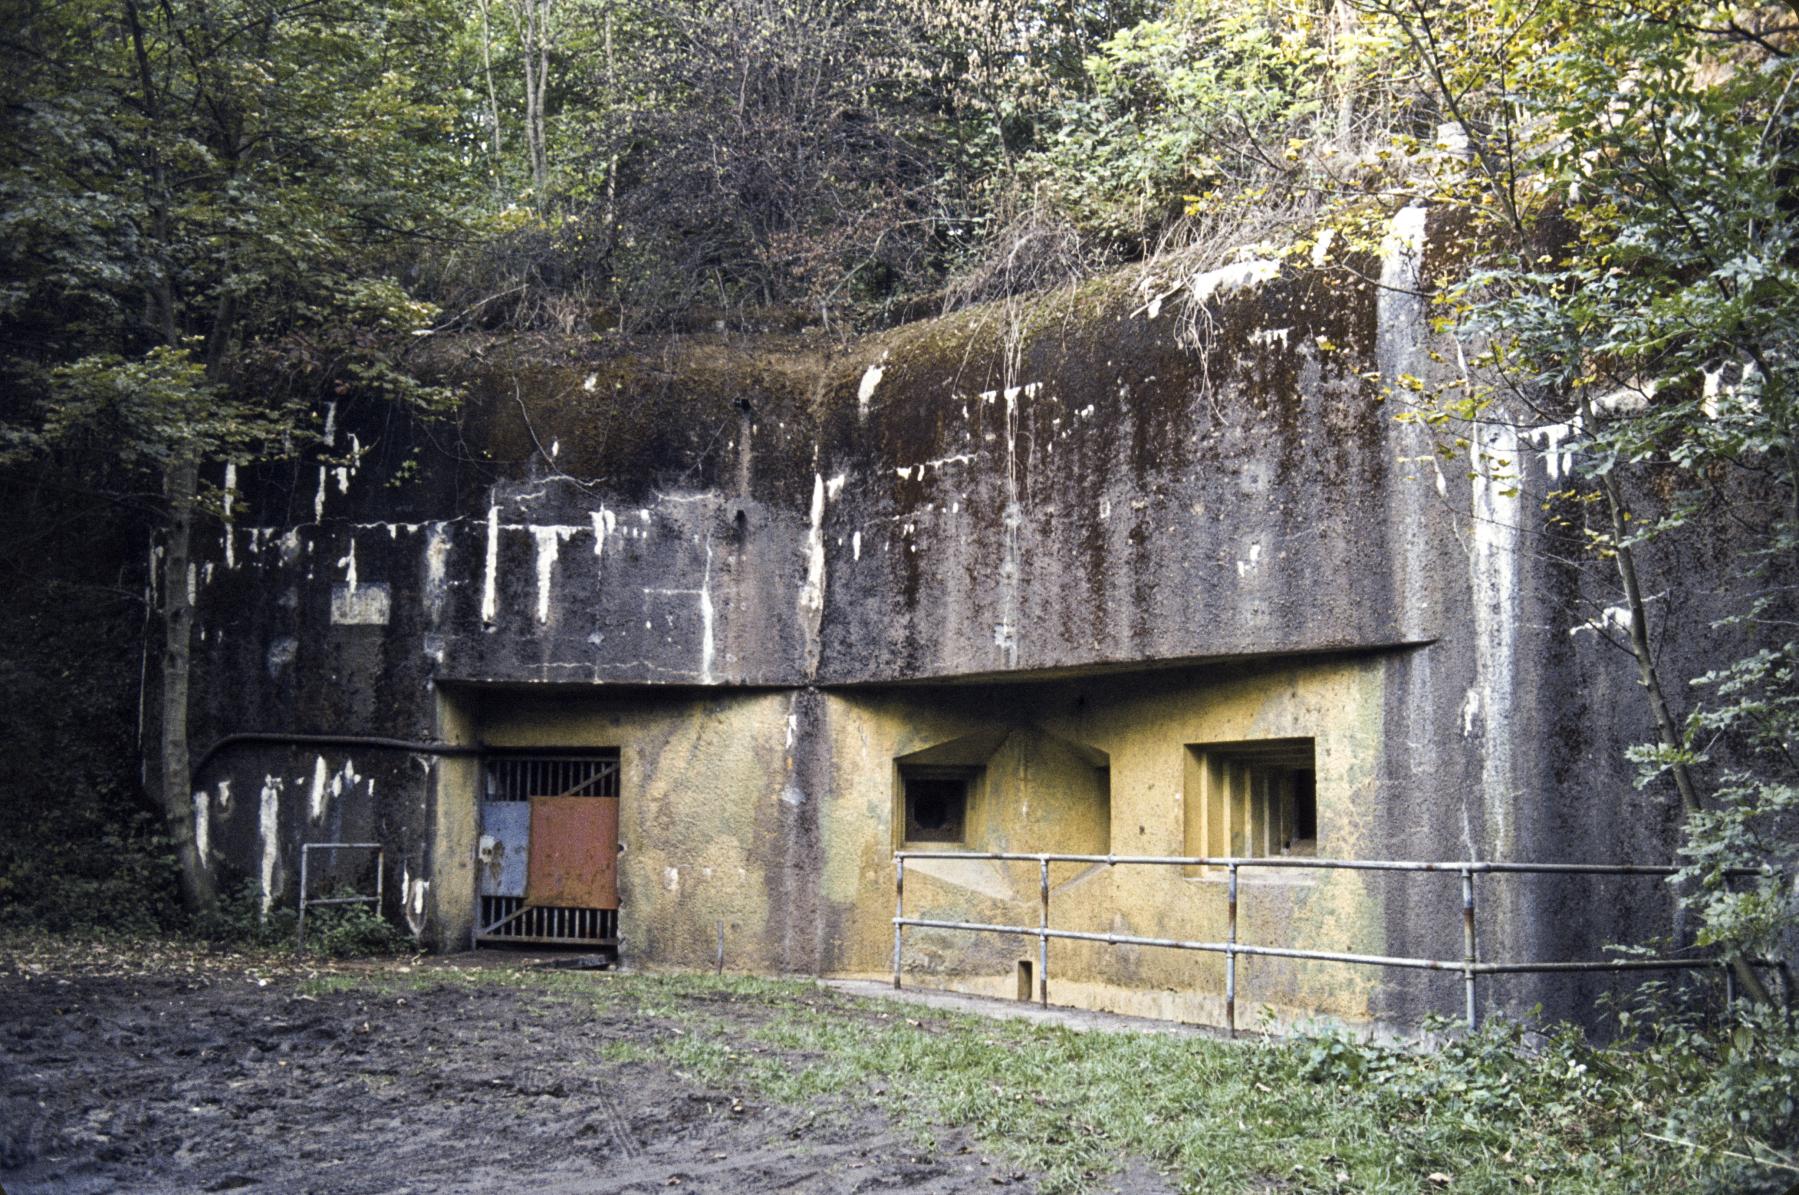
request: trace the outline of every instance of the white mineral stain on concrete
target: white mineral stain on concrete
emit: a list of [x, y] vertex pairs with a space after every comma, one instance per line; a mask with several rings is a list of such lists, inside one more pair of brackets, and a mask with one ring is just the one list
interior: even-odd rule
[[345, 570], [345, 584], [350, 596], [355, 597], [358, 581], [357, 564], [355, 552], [355, 541], [353, 534], [348, 537], [347, 554], [338, 560], [337, 565]]
[[1479, 689], [1470, 687], [1466, 692], [1461, 708], [1462, 735], [1466, 739], [1472, 737], [1478, 727], [1481, 708], [1481, 699]]
[[308, 798], [308, 814], [311, 821], [316, 823], [323, 819], [326, 807], [326, 797], [330, 774], [326, 759], [321, 755], [316, 757]]
[[869, 367], [860, 380], [857, 397], [859, 416], [866, 416], [871, 400], [884, 374], [885, 354], [880, 361]]
[[1417, 292], [1421, 280], [1421, 261], [1427, 233], [1428, 213], [1423, 205], [1413, 204], [1401, 209], [1391, 221], [1380, 248], [1383, 265], [1382, 286]]
[[425, 548], [425, 573], [423, 591], [425, 608], [433, 625], [441, 621], [447, 594], [446, 570], [451, 543], [446, 523], [435, 522], [430, 525]]
[[279, 800], [282, 786], [279, 778], [267, 775], [260, 794], [258, 825], [260, 844], [260, 915], [265, 921], [274, 899], [279, 856]]
[[1570, 422], [1549, 424], [1524, 430], [1521, 434], [1523, 439], [1539, 447], [1541, 460], [1551, 481], [1560, 480], [1571, 468], [1576, 450], [1571, 446], [1564, 447], [1565, 443], [1578, 435], [1581, 430], [1581, 423], [1578, 417]]
[[234, 512], [237, 477], [236, 464], [228, 461], [224, 467], [224, 476], [222, 498], [223, 532], [223, 547], [224, 561], [228, 570], [236, 567], [234, 524]]
[[1332, 228], [1326, 228], [1319, 236], [1312, 248], [1310, 258], [1313, 268], [1322, 269], [1326, 264], [1329, 258], [1330, 251], [1336, 236], [1336, 230]]
[[499, 507], [491, 505], [488, 513], [482, 606], [481, 611], [482, 622], [489, 628], [496, 622], [498, 610], [497, 579], [499, 544]]
[[825, 549], [823, 526], [826, 503], [826, 482], [821, 474], [815, 474], [815, 482], [811, 501], [807, 547], [807, 568], [806, 577], [798, 599], [801, 611], [816, 612], [822, 611], [825, 585]]
[[1612, 632], [1628, 637], [1632, 629], [1633, 621], [1632, 613], [1627, 605], [1605, 607], [1598, 616], [1570, 629], [1570, 637], [1578, 637], [1581, 633], [1608, 634]]
[[613, 512], [603, 506], [600, 510], [589, 513], [594, 537], [593, 553], [597, 557], [602, 557], [606, 539], [616, 528], [616, 518]]
[[[340, 799], [345, 792], [353, 790], [361, 779], [355, 772], [352, 760], [346, 759], [345, 763], [340, 771], [332, 776], [329, 786], [329, 793], [332, 799]], [[314, 820], [318, 819], [320, 813], [313, 813]], [[372, 784], [369, 792], [372, 796]]]
[[701, 660], [700, 674], [702, 683], [710, 684], [714, 681], [715, 641], [715, 612], [710, 593], [710, 573], [712, 552], [709, 539], [706, 544], [706, 563], [698, 598], [702, 627]]
[[1592, 401], [1598, 410], [1614, 414], [1630, 414], [1639, 413], [1646, 408], [1657, 392], [1657, 382], [1653, 379], [1642, 382], [1634, 382], [1600, 395]]
[[410, 931], [415, 941], [421, 937], [426, 924], [426, 910], [430, 881], [422, 878], [414, 879], [410, 874], [409, 865], [403, 863], [401, 892], [402, 908]]
[[564, 526], [530, 526], [530, 531], [535, 542], [536, 582], [536, 619], [539, 624], [546, 624], [549, 618], [552, 593], [554, 567], [559, 554], [559, 543], [571, 534], [574, 529]]
[[208, 868], [210, 847], [209, 836], [210, 794], [203, 789], [192, 793], [193, 818], [194, 822], [193, 829], [196, 853], [202, 868]]
[[1518, 552], [1520, 497], [1518, 478], [1508, 475], [1507, 461], [1515, 468], [1519, 446], [1516, 428], [1504, 422], [1471, 427], [1470, 464], [1472, 479], [1470, 578], [1476, 636], [1476, 658], [1483, 736], [1482, 771], [1487, 811], [1495, 836], [1490, 844], [1472, 844], [1481, 849], [1505, 850], [1508, 807], [1514, 796], [1510, 779], [1513, 748], [1513, 712], [1517, 705], [1515, 664], [1521, 604]]
[[1236, 570], [1239, 578], [1246, 578], [1259, 571], [1259, 565], [1262, 549], [1260, 543], [1251, 543], [1244, 558], [1239, 558], [1236, 562]]
[[1195, 302], [1203, 304], [1217, 294], [1226, 294], [1239, 290], [1254, 287], [1271, 280], [1280, 274], [1279, 260], [1257, 258], [1239, 262], [1194, 274], [1188, 285]]

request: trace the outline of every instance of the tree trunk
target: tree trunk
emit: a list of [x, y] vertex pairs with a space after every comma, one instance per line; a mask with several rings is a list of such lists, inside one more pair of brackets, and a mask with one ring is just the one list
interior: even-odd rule
[[492, 42], [488, 0], [481, 0], [480, 6], [482, 39], [482, 59], [489, 104], [496, 185], [500, 177], [503, 155], [501, 120], [492, 68]]
[[163, 636], [159, 701], [160, 723], [160, 772], [157, 794], [164, 817], [165, 829], [176, 852], [182, 905], [190, 915], [211, 908], [216, 900], [215, 880], [199, 850], [195, 832], [195, 810], [191, 780], [188, 731], [191, 640], [194, 615], [192, 596], [192, 542], [198, 483], [198, 453], [190, 447], [169, 466], [164, 485], [168, 511], [161, 572]]
[[[1703, 805], [1690, 769], [1677, 755], [1686, 746], [1660, 681], [1648, 631], [1647, 612], [1632, 548], [1628, 542], [1629, 524], [1628, 509], [1616, 476], [1606, 471], [1598, 476], [1612, 529], [1614, 558], [1624, 590], [1630, 622], [1629, 633], [1630, 649], [1656, 725], [1658, 741], [1674, 758], [1669, 766], [1687, 819], [1702, 811]], [[1739, 956], [1729, 960], [1732, 974], [1750, 999], [1763, 1004], [1771, 1002], [1771, 994], [1747, 961]], [[1581, 416], [1587, 428], [1597, 427], [1594, 408], [1584, 391], [1580, 395]]]

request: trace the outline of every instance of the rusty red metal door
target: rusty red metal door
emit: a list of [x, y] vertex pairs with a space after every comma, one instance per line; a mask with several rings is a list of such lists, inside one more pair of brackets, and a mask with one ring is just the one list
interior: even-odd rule
[[614, 748], [494, 750], [484, 759], [478, 868], [477, 943], [597, 946], [616, 955], [620, 898], [617, 873], [620, 784], [618, 751]]
[[619, 803], [616, 797], [534, 795], [530, 797], [529, 861], [527, 871], [526, 902], [531, 905], [603, 909], [618, 909], [617, 871]]

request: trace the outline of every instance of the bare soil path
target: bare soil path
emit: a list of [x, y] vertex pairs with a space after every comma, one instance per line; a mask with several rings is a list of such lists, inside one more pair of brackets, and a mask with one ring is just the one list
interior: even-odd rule
[[[308, 976], [298, 969], [195, 963], [144, 970], [0, 956], [0, 1184], [9, 1195], [49, 1192], [556, 1192], [959, 1192], [1033, 1188], [1030, 1179], [979, 1153], [961, 1130], [945, 1129], [921, 1147], [916, 1130], [895, 1125], [877, 1104], [819, 1099], [803, 1106], [771, 1106], [729, 1086], [704, 1085], [630, 1050], [681, 1032], [685, 1009], [607, 1006], [561, 993], [409, 968], [404, 985], [387, 984], [382, 974]], [[706, 1016], [753, 1023], [760, 1014], [752, 1001], [705, 1009]], [[855, 1008], [859, 1002], [821, 990], [821, 998]]]

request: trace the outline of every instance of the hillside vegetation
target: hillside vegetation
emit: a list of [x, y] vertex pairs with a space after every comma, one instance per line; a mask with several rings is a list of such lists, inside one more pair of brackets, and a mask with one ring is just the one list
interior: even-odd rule
[[[1446, 271], [1431, 310], [1461, 356], [1438, 376], [1385, 378], [1393, 414], [1429, 426], [1443, 460], [1517, 489], [1519, 437], [1552, 433], [1569, 465], [1539, 513], [1559, 544], [1616, 586], [1615, 636], [1642, 687], [1644, 743], [1619, 763], [1676, 825], [1696, 945], [1731, 961], [1749, 1009], [1692, 1047], [1716, 1064], [1688, 1074], [1714, 1149], [1787, 1174], [1799, 1121], [1791, 1086], [1768, 1081], [1792, 1037], [1764, 959], [1786, 958], [1795, 942], [1799, 801], [1799, 355], [1799, 7], [1686, 0], [791, 0], [0, 0], [0, 482], [5, 752], [0, 919], [54, 925], [216, 925], [222, 885], [198, 860], [192, 827], [187, 726], [195, 530], [233, 515], [225, 470], [323, 451], [319, 409], [345, 394], [430, 416], [454, 409], [458, 395], [422, 376], [418, 345], [468, 332], [602, 347], [625, 335], [804, 333], [823, 343], [982, 302], [1008, 306], [1106, 270], [1139, 268], [1175, 282], [1245, 254], [1323, 271], [1355, 269], [1406, 207], [1425, 207]], [[1748, 594], [1719, 625], [1721, 650], [1698, 675], [1668, 675], [1658, 650], [1660, 609], [1640, 578], [1666, 543], [1696, 536], [1730, 543]]]

